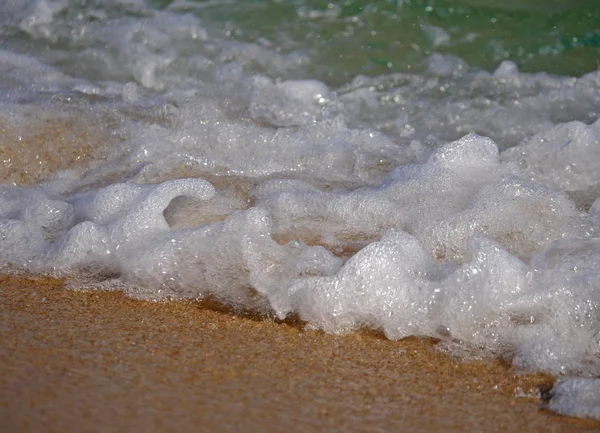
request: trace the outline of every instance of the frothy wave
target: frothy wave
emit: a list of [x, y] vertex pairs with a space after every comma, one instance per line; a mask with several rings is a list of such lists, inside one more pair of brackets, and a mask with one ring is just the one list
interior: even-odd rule
[[[161, 11], [139, 2], [126, 2], [115, 9], [66, 2], [32, 1], [20, 6], [12, 3], [0, 25], [6, 43], [0, 54], [0, 123], [4, 181], [0, 188], [0, 258], [3, 264], [30, 271], [69, 277], [72, 286], [122, 289], [131, 296], [152, 300], [210, 297], [235, 308], [283, 317], [298, 316], [310, 327], [337, 333], [372, 327], [394, 340], [413, 335], [438, 337], [451, 349], [460, 346], [512, 360], [514, 365], [528, 370], [587, 377], [600, 375], [600, 251], [599, 146], [600, 70], [576, 78], [521, 72], [514, 62], [503, 61], [493, 73], [477, 70], [452, 54], [431, 53], [423, 56], [421, 70], [356, 77], [340, 86], [319, 76], [319, 57], [311, 47], [285, 49], [267, 40], [232, 40], [178, 2]], [[592, 378], [557, 383], [552, 408], [561, 412], [599, 418], [592, 405], [597, 396]], [[452, 35], [427, 27], [434, 48], [452, 45]], [[301, 19], [336, 19], [342, 9], [316, 15], [300, 9]]]

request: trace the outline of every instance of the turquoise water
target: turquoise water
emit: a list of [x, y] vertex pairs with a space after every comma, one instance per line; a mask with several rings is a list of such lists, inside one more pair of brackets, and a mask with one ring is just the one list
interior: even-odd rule
[[0, 162], [0, 268], [61, 276], [74, 288], [120, 290], [133, 297], [154, 300], [212, 298], [235, 309], [273, 317], [295, 316], [312, 328], [338, 334], [366, 328], [382, 331], [390, 340], [416, 336], [435, 337], [450, 353], [502, 357], [521, 369], [579, 378], [558, 381], [550, 408], [562, 413], [599, 418], [597, 378], [600, 373], [600, 4], [594, 0], [338, 1], [18, 0], [0, 2]]
[[358, 74], [374, 75], [389, 72], [403, 72], [413, 68], [422, 69], [422, 59], [433, 52], [457, 55], [474, 67], [492, 70], [503, 60], [513, 60], [523, 71], [578, 75], [597, 69], [600, 63], [600, 2], [559, 0], [549, 1], [530, 0], [444, 1], [350, 1], [341, 2], [303, 1], [192, 2], [189, 6], [177, 9], [195, 12], [199, 17], [224, 26], [226, 34], [232, 34], [234, 38], [250, 41], [266, 38], [284, 51], [306, 50], [316, 58], [320, 67], [314, 72], [316, 77], [337, 84]]
[[[331, 85], [341, 85], [359, 74], [376, 75], [391, 72], [423, 72], [423, 60], [433, 52], [458, 56], [473, 67], [492, 71], [504, 60], [513, 60], [522, 71], [578, 76], [597, 69], [600, 64], [600, 1], [596, 0], [506, 0], [456, 0], [452, 1], [394, 0], [365, 1], [351, 0], [334, 2], [320, 1], [163, 1], [153, 0], [146, 3], [153, 8], [172, 11], [178, 14], [190, 13], [201, 19], [206, 28], [215, 34], [233, 40], [266, 44], [283, 53], [299, 53], [311, 58], [311, 66], [296, 75], [308, 74]], [[71, 49], [80, 44], [68, 32], [85, 24], [108, 18], [146, 16], [153, 12], [140, 2], [113, 2], [109, 8], [103, 8], [101, 2], [71, 1], [56, 16], [63, 28], [56, 28], [52, 38], [37, 38], [17, 30], [9, 15], [4, 19], [3, 34], [5, 40], [39, 50], [55, 47]]]

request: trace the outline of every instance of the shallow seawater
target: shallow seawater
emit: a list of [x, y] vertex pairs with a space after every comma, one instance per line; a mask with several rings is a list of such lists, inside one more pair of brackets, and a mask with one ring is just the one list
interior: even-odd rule
[[426, 335], [441, 339], [450, 352], [509, 359], [518, 368], [561, 375], [551, 408], [562, 413], [600, 418], [595, 402], [599, 398], [600, 352], [600, 2], [481, 0], [429, 1], [235, 1], [38, 0], [4, 2], [0, 26], [0, 177], [0, 260], [5, 270], [16, 269], [67, 277], [71, 286], [122, 290], [134, 297], [153, 300], [210, 298], [238, 310], [280, 317], [297, 316], [310, 327], [337, 334], [370, 327], [393, 339]]

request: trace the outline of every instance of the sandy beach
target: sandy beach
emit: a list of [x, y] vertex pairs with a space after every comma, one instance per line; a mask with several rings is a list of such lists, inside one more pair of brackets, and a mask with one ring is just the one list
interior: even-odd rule
[[[325, 2], [304, 0], [208, 1], [14, 1], [5, 2], [0, 21], [0, 412], [0, 433], [305, 432], [600, 432], [600, 421], [558, 415], [547, 408], [556, 376], [517, 370], [511, 358], [534, 371], [567, 372], [583, 377], [600, 376], [600, 110], [600, 10], [594, 2], [519, 0]], [[306, 327], [302, 321], [234, 311], [211, 300], [154, 302], [147, 299], [187, 299], [210, 296], [256, 312], [256, 304], [330, 330], [371, 328], [335, 336]], [[592, 381], [564, 403], [598, 418], [597, 407], [579, 397], [600, 396]], [[465, 341], [465, 345], [428, 338], [385, 339], [382, 329], [398, 337], [418, 333]], [[115, 282], [136, 290], [100, 291]], [[505, 358], [475, 358], [492, 349]], [[69, 281], [36, 274], [69, 276]]]
[[536, 391], [547, 388], [554, 378], [542, 375], [523, 374], [498, 361], [463, 362], [437, 351], [433, 340], [411, 339], [393, 342], [372, 334], [334, 336], [303, 329], [302, 325], [235, 315], [193, 302], [152, 303], [128, 299], [120, 293], [80, 292], [66, 290], [60, 280], [4, 276], [0, 293], [0, 423], [3, 432], [45, 432], [262, 431], [266, 432], [349, 431], [379, 432], [388, 431], [512, 431], [579, 432], [600, 430], [600, 422], [558, 416], [544, 409]]

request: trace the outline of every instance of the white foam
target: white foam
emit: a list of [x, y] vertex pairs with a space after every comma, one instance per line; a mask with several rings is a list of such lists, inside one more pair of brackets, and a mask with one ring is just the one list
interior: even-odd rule
[[335, 97], [323, 83], [315, 80], [290, 80], [275, 84], [268, 77], [255, 77], [253, 84], [253, 93], [250, 104], [250, 113], [254, 119], [265, 121], [276, 126], [291, 126], [309, 124], [330, 116], [332, 108], [335, 104]]
[[166, 232], [138, 244], [123, 258], [123, 277], [137, 286], [129, 294], [139, 297], [161, 298], [165, 297], [178, 298], [200, 297], [209, 293], [222, 301], [239, 307], [265, 309], [266, 305], [256, 305], [257, 301], [253, 294], [253, 288], [263, 294], [276, 288], [284, 287], [302, 275], [326, 275], [339, 269], [341, 261], [321, 247], [307, 247], [297, 242], [281, 246], [270, 238], [270, 218], [264, 210], [255, 208], [244, 212], [236, 212], [222, 222], [190, 229]]
[[518, 163], [523, 173], [536, 181], [564, 191], [570, 191], [585, 190], [600, 184], [600, 120], [589, 126], [581, 122], [571, 122], [558, 125], [532, 137], [525, 144], [506, 150], [502, 155], [502, 159], [506, 161], [513, 161]]
[[19, 28], [35, 38], [37, 37], [50, 38], [53, 36], [50, 24], [52, 23], [55, 14], [61, 11], [65, 6], [65, 1], [39, 0], [37, 1], [24, 2], [25, 4], [30, 3], [29, 7], [23, 9], [26, 11], [23, 18], [19, 23]]
[[392, 161], [404, 158], [405, 151], [381, 134], [370, 130], [354, 130], [347, 127], [341, 118], [328, 119], [299, 129], [258, 127], [254, 122], [229, 120], [215, 105], [209, 103], [201, 106], [187, 106], [177, 117], [177, 126], [166, 128], [157, 126], [134, 129], [127, 133], [139, 137], [125, 144], [125, 157], [120, 152], [115, 159], [101, 168], [102, 172], [95, 174], [103, 177], [118, 170], [136, 170], [135, 180], [139, 182], [156, 182], [183, 166], [188, 175], [215, 172], [222, 175], [236, 175], [257, 178], [275, 175], [291, 177], [309, 177], [330, 182], [371, 182], [379, 178]]
[[2, 78], [2, 84], [7, 87], [28, 86], [32, 85], [43, 91], [56, 91], [74, 86], [75, 81], [55, 68], [43, 63], [32, 57], [7, 51], [0, 50], [0, 75]]
[[439, 258], [460, 260], [469, 237], [481, 234], [492, 237], [514, 253], [524, 258], [558, 238], [583, 236], [593, 228], [566, 197], [512, 175], [512, 167], [503, 166], [498, 160], [498, 150], [491, 140], [474, 136], [468, 136], [460, 140], [441, 147], [434, 153], [426, 164], [402, 166], [392, 171], [383, 181], [381, 187], [360, 189], [347, 194], [308, 192], [276, 194], [264, 200], [266, 205], [274, 214], [278, 232], [290, 237], [295, 233], [310, 233], [330, 245], [339, 246], [351, 239], [374, 240], [386, 227], [407, 230], [423, 242], [431, 253]]
[[531, 74], [520, 72], [514, 63], [507, 61], [502, 63], [495, 73], [481, 72], [472, 72], [461, 59], [433, 54], [427, 60], [430, 74], [420, 75], [400, 73], [371, 77], [359, 76], [351, 83], [338, 89], [339, 99], [344, 105], [344, 112], [349, 125], [376, 127], [404, 145], [415, 139], [423, 143], [429, 142], [438, 145], [458, 139], [471, 131], [494, 139], [501, 150], [517, 145], [534, 135], [549, 130], [559, 122], [578, 120], [589, 124], [598, 119], [597, 96], [600, 86], [600, 74], [597, 70], [579, 78], [550, 76], [546, 74]]
[[552, 397], [548, 405], [550, 409], [564, 415], [600, 419], [600, 379], [580, 378], [561, 378], [555, 384], [551, 392]]

